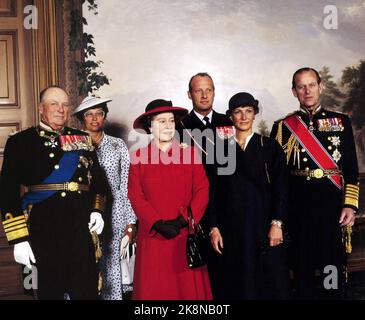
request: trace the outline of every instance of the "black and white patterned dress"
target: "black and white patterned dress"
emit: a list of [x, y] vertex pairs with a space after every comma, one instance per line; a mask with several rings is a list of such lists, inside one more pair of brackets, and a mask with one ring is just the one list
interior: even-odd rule
[[104, 170], [110, 187], [109, 208], [109, 216], [106, 216], [105, 226], [103, 234], [103, 257], [101, 261], [101, 267], [103, 283], [102, 294], [102, 299], [107, 300], [122, 300], [122, 293], [128, 291], [133, 290], [131, 286], [122, 285], [121, 279], [120, 260], [120, 244], [123, 237], [126, 225], [136, 223], [136, 218], [127, 195], [128, 191], [128, 176], [130, 163], [130, 159], [127, 146], [123, 140], [104, 134], [101, 142], [96, 151], [101, 166]]

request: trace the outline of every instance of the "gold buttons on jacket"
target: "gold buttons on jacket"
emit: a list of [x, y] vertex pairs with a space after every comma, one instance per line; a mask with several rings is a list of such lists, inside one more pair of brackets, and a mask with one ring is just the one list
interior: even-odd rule
[[54, 158], [55, 156], [55, 154], [54, 153], [50, 153], [49, 156], [50, 158]]
[[83, 181], [82, 177], [79, 177], [78, 179], [81, 183]]
[[302, 153], [306, 152], [306, 151], [303, 147], [301, 150]]
[[66, 197], [66, 192], [62, 192], [61, 195], [61, 197], [64, 197], [62, 198]]
[[57, 170], [61, 167], [58, 165], [56, 165], [54, 166], [55, 170]]
[[308, 158], [304, 157], [306, 158], [303, 158], [303, 161], [306, 162], [308, 161]]
[[332, 150], [332, 146], [328, 146], [328, 150]]

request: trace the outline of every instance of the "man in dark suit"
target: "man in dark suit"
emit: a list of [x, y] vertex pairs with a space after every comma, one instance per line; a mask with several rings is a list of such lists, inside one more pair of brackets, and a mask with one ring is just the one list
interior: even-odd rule
[[234, 125], [226, 114], [221, 114], [213, 110], [213, 105], [215, 94], [215, 89], [213, 81], [211, 77], [208, 73], [199, 73], [190, 78], [188, 96], [192, 100], [193, 110], [177, 125], [176, 130], [179, 132], [181, 140], [195, 145], [202, 152], [202, 159], [209, 179], [211, 172], [212, 166], [216, 157], [215, 141], [217, 128], [230, 127]]
[[[214, 164], [218, 162], [222, 164], [221, 160], [224, 158], [224, 150], [218, 146], [223, 146], [222, 139], [217, 138], [217, 133], [220, 137], [225, 136], [225, 132], [232, 132], [232, 128], [233, 124], [229, 117], [224, 114], [221, 114], [213, 110], [213, 105], [215, 94], [215, 89], [213, 81], [211, 77], [208, 73], [199, 73], [190, 78], [188, 96], [192, 100], [193, 110], [183, 119], [177, 124], [176, 129], [179, 132], [181, 141], [193, 145], [198, 148], [201, 153], [202, 159], [209, 182], [214, 175], [216, 166]], [[213, 295], [217, 292], [216, 287], [216, 255], [212, 250], [207, 258], [208, 269], [210, 277]], [[209, 209], [209, 205], [200, 223], [205, 233], [208, 234], [210, 230], [210, 220], [208, 215]]]

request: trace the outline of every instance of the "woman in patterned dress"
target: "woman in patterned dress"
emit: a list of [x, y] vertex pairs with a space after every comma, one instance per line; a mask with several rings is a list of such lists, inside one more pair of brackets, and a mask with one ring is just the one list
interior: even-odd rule
[[128, 176], [130, 161], [128, 150], [126, 144], [122, 139], [110, 136], [104, 133], [103, 129], [108, 111], [107, 103], [112, 100], [92, 97], [87, 97], [75, 111], [74, 114], [82, 123], [85, 129], [90, 135], [96, 148], [97, 155], [101, 166], [104, 170], [110, 187], [109, 198], [113, 201], [108, 201], [110, 218], [106, 222], [103, 240], [103, 256], [101, 261], [102, 283], [102, 290], [101, 297], [105, 300], [123, 300], [123, 293], [132, 290], [132, 285], [122, 285], [120, 259], [120, 247], [122, 238], [127, 234], [131, 244], [134, 240], [136, 218], [127, 195], [128, 187]]

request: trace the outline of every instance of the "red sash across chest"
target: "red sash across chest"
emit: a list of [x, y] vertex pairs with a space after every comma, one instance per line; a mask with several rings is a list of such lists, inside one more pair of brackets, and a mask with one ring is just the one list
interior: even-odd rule
[[[293, 133], [300, 143], [307, 151], [309, 155], [316, 164], [323, 170], [338, 169], [337, 165], [332, 158], [325, 149], [312, 132], [310, 132], [305, 124], [297, 115], [294, 115], [284, 120], [284, 123], [292, 133]], [[334, 175], [329, 177], [332, 182], [340, 189], [342, 189], [341, 175]]]

